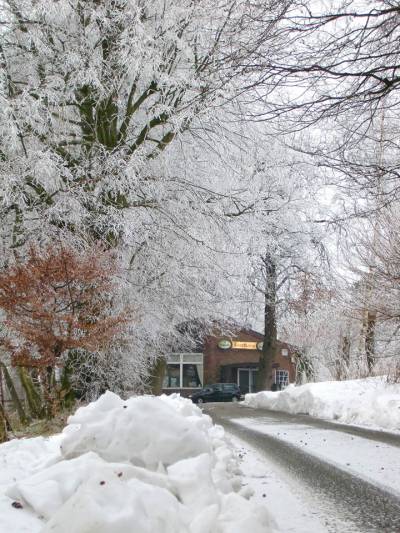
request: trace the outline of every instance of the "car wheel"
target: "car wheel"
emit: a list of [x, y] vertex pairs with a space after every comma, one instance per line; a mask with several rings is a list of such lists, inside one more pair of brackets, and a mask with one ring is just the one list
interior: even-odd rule
[[204, 402], [203, 398], [198, 398], [196, 402], [196, 403], [200, 405], [204, 403]]
[[239, 400], [239, 398], [235, 396], [232, 397], [232, 402], [238, 402]]

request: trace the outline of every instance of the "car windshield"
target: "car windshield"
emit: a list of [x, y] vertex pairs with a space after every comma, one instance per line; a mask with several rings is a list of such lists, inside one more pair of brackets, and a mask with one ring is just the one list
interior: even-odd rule
[[203, 388], [203, 392], [222, 391], [237, 391], [239, 387], [236, 384], [232, 383], [228, 384], [224, 384], [218, 383], [220, 384], [214, 384], [208, 385]]
[[204, 391], [210, 392], [211, 391], [218, 391], [222, 390], [222, 385], [220, 384], [209, 384], [211, 385], [206, 385], [203, 390]]

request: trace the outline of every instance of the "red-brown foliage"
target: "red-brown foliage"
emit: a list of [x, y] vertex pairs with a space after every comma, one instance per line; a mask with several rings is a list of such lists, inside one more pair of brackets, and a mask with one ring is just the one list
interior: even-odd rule
[[33, 246], [29, 249], [25, 259], [16, 261], [0, 273], [0, 306], [6, 314], [6, 325], [22, 341], [18, 346], [8, 340], [4, 342], [13, 355], [13, 364], [32, 367], [54, 366], [57, 360], [66, 350], [78, 348], [94, 351], [100, 348], [127, 322], [127, 314], [110, 316], [111, 299], [113, 290], [113, 278], [116, 268], [115, 263], [109, 254], [97, 248], [90, 252], [80, 252], [70, 247], [58, 245], [41, 249]]

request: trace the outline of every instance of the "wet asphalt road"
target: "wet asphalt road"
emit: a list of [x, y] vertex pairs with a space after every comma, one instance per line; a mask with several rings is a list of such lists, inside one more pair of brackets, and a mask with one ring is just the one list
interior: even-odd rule
[[303, 485], [305, 491], [312, 495], [321, 512], [325, 514], [327, 523], [332, 524], [328, 530], [340, 533], [365, 533], [369, 532], [400, 533], [400, 497], [394, 493], [359, 477], [353, 473], [317, 457], [292, 444], [274, 436], [262, 433], [255, 428], [251, 429], [235, 424], [235, 419], [244, 418], [263, 419], [263, 423], [272, 424], [302, 425], [317, 429], [342, 432], [373, 441], [388, 444], [399, 448], [399, 463], [400, 461], [400, 436], [384, 432], [349, 426], [311, 418], [305, 415], [293, 415], [261, 409], [250, 409], [234, 403], [205, 404], [203, 408], [212, 418], [214, 422], [223, 426], [229, 432], [243, 440], [263, 454]]

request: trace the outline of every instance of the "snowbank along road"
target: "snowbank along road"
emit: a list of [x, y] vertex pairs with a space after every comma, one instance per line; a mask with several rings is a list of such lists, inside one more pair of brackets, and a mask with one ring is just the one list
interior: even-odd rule
[[303, 415], [295, 415], [262, 409], [250, 409], [242, 405], [225, 403], [221, 404], [209, 404], [204, 407], [215, 423], [221, 424], [232, 437], [243, 458], [242, 468], [250, 486], [255, 488], [257, 497], [265, 503], [272, 512], [282, 531], [298, 533], [346, 532], [387, 532], [400, 533], [400, 435], [320, 420]]

